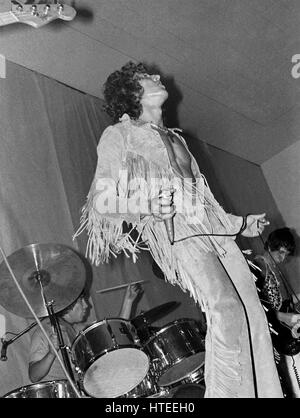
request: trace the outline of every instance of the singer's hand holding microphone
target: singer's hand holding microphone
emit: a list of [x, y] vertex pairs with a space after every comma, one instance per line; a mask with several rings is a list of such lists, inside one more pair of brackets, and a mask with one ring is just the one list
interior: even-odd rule
[[164, 221], [169, 240], [172, 245], [174, 241], [174, 227], [173, 218], [176, 212], [176, 208], [173, 202], [174, 189], [167, 189], [161, 191], [158, 197], [154, 198], [151, 202], [152, 210], [152, 214], [156, 221]]

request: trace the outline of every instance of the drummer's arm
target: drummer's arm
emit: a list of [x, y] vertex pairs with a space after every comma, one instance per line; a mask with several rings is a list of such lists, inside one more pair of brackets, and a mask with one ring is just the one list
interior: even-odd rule
[[120, 318], [129, 319], [130, 319], [132, 307], [133, 303], [141, 291], [141, 287], [137, 284], [133, 285], [129, 285], [126, 289], [126, 290], [119, 315]]
[[49, 372], [55, 359], [55, 356], [50, 350], [41, 360], [34, 362], [29, 363], [29, 376], [30, 380], [34, 383], [39, 381], [45, 377]]
[[[39, 381], [45, 377], [49, 372], [56, 357], [56, 355], [48, 343], [46, 347], [42, 344], [42, 341], [39, 342], [43, 345], [39, 346], [38, 335], [32, 340], [32, 345], [36, 345], [38, 353], [40, 349], [44, 350], [46, 354], [40, 360], [34, 361], [30, 361], [29, 366], [29, 370], [28, 372], [30, 380], [34, 383]], [[50, 338], [55, 348], [58, 348], [58, 339], [56, 333], [51, 333]]]

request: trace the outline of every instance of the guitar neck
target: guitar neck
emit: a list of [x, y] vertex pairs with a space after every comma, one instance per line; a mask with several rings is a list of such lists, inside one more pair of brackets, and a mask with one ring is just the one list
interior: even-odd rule
[[76, 12], [74, 8], [70, 6], [62, 4], [51, 4], [53, 5], [37, 4], [23, 5], [11, 3], [11, 10], [3, 12], [0, 11], [0, 26], [4, 26], [10, 24], [20, 22], [29, 25], [35, 28], [41, 27], [55, 19], [59, 19], [67, 21], [73, 20], [76, 15]]
[[4, 26], [10, 24], [19, 22], [15, 15], [14, 13], [10, 12], [6, 12], [4, 13], [0, 13], [0, 26]]

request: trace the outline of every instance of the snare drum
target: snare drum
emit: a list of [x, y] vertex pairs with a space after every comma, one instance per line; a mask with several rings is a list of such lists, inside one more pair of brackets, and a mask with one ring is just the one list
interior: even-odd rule
[[57, 381], [48, 381], [21, 387], [6, 394], [3, 398], [77, 398], [77, 397], [68, 380], [59, 380]]
[[127, 320], [119, 318], [112, 318], [103, 320], [92, 325], [80, 332], [74, 341], [71, 348], [73, 359], [81, 376], [81, 381], [85, 392], [90, 396], [97, 398], [112, 398], [121, 396], [129, 392], [137, 386], [145, 377], [149, 369], [149, 359], [146, 353], [142, 351], [135, 327]]
[[192, 319], [180, 319], [168, 324], [159, 331], [144, 344], [144, 349], [149, 355], [150, 359], [155, 360], [158, 365], [158, 386], [165, 387], [172, 385], [173, 383], [181, 380], [194, 371], [203, 364], [205, 347], [203, 337], [196, 321]]

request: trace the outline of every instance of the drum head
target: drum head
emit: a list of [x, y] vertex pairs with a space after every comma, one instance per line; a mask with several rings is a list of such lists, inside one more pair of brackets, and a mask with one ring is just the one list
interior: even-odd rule
[[195, 354], [180, 361], [176, 364], [171, 367], [160, 377], [158, 381], [158, 385], [162, 387], [170, 386], [182, 380], [187, 377], [196, 370], [200, 368], [204, 364], [205, 356], [205, 352], [200, 352]]
[[149, 369], [149, 360], [147, 355], [141, 350], [132, 348], [124, 348], [112, 351], [98, 358], [88, 369], [84, 376], [83, 382], [84, 390], [91, 396], [97, 398], [114, 398], [125, 394], [137, 386], [145, 377]]

